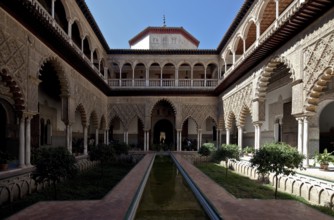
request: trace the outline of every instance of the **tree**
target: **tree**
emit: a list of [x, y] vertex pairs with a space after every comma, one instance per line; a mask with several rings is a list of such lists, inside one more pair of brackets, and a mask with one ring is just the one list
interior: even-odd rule
[[221, 148], [220, 148], [213, 154], [213, 158], [216, 162], [225, 161], [226, 167], [226, 176], [227, 178], [228, 168], [228, 161], [233, 158], [238, 160], [239, 158], [240, 153], [239, 146], [237, 145], [231, 144], [227, 145], [223, 144]]
[[115, 159], [115, 151], [111, 145], [101, 144], [100, 144], [96, 146], [90, 146], [89, 156], [91, 161], [100, 161], [101, 171], [101, 175], [103, 178], [104, 172], [104, 167], [109, 163]]
[[270, 172], [274, 173], [275, 181], [275, 200], [277, 197], [278, 175], [282, 174], [286, 175], [295, 174], [294, 168], [302, 168], [302, 163], [304, 156], [298, 153], [296, 149], [287, 144], [283, 143], [270, 143], [263, 146], [263, 147], [256, 151], [254, 157], [250, 161], [253, 166], [257, 166], [257, 172], [260, 174], [269, 174]]
[[41, 183], [46, 181], [50, 181], [53, 185], [54, 191], [54, 199], [57, 200], [57, 189], [56, 185], [63, 179], [73, 177], [77, 172], [76, 162], [75, 157], [68, 152], [68, 150], [63, 147], [57, 147], [55, 148], [41, 148], [36, 151], [36, 170], [33, 175], [36, 182]]

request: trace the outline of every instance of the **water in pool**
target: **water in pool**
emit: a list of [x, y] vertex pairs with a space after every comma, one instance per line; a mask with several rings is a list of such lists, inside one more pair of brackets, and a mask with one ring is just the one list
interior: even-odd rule
[[197, 200], [186, 182], [178, 171], [170, 156], [165, 156], [157, 155], [154, 162], [151, 172], [146, 185], [138, 208], [136, 214], [135, 219], [139, 220], [142, 219], [157, 219], [161, 220], [168, 219], [180, 219], [185, 220], [187, 219], [192, 220], [209, 219], [208, 217]]

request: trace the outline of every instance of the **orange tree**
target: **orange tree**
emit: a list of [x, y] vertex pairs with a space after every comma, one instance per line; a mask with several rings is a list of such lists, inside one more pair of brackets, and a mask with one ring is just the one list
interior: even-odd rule
[[256, 151], [254, 156], [250, 161], [253, 167], [257, 167], [257, 172], [262, 175], [272, 173], [274, 173], [275, 181], [275, 200], [277, 197], [278, 175], [282, 174], [286, 175], [295, 174], [294, 168], [302, 168], [302, 163], [304, 156], [298, 153], [297, 149], [287, 144], [283, 143], [271, 143], [263, 145], [263, 147]]

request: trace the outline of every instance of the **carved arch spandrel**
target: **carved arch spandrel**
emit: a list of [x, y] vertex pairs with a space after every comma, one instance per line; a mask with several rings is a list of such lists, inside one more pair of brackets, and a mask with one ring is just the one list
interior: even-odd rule
[[307, 112], [315, 112], [317, 106], [319, 101], [318, 99], [321, 93], [322, 89], [326, 87], [326, 85], [332, 77], [333, 73], [334, 63], [334, 32], [332, 32], [310, 45], [303, 50], [303, 59], [304, 67], [303, 65], [304, 75], [304, 85], [303, 89], [306, 94], [304, 104], [304, 110]]
[[143, 123], [145, 120], [145, 105], [143, 104], [115, 104], [110, 106], [108, 114], [109, 116], [109, 123], [111, 123], [112, 119], [116, 117], [118, 117], [121, 121], [125, 128], [129, 128], [128, 127], [133, 119], [134, 117], [138, 117]]
[[321, 100], [320, 98], [323, 94], [323, 90], [325, 90], [325, 89], [334, 76], [334, 68], [327, 68], [318, 78], [314, 83], [314, 86], [311, 87], [307, 94], [306, 100], [304, 105], [304, 109], [306, 112], [310, 112], [315, 113], [316, 111], [316, 109]]
[[231, 123], [229, 119], [229, 115], [232, 113], [234, 114], [237, 121], [235, 122], [239, 125], [243, 124], [241, 120], [243, 119], [243, 115], [242, 117], [243, 111], [242, 111], [246, 106], [249, 110], [251, 109], [252, 101], [252, 83], [249, 83], [241, 89], [240, 89], [233, 94], [229, 96], [223, 98], [224, 108], [224, 118], [226, 123], [225, 127], [230, 127]]
[[211, 117], [215, 122], [217, 125], [217, 106], [215, 105], [183, 105], [182, 108], [182, 121], [184, 122], [186, 119], [190, 117], [194, 119], [194, 122], [195, 120], [200, 130], [202, 123], [206, 118]]
[[[17, 98], [16, 104], [20, 111], [26, 108], [26, 102], [24, 101], [27, 97], [27, 80], [26, 76], [27, 68], [27, 59], [26, 61], [27, 53], [27, 45], [19, 41], [12, 36], [10, 36], [4, 32], [4, 31], [0, 30], [0, 69], [2, 76], [9, 80], [15, 84], [15, 90], [20, 91], [20, 95]], [[11, 87], [10, 90], [14, 90]], [[22, 104], [18, 104], [19, 101]]]

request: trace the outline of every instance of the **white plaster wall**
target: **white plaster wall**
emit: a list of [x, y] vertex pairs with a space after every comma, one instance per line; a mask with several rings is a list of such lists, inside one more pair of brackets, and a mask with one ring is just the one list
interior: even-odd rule
[[183, 36], [184, 35], [178, 34], [150, 34], [150, 45], [148, 49], [197, 49], [196, 45], [195, 45]]
[[288, 100], [292, 98], [292, 92], [291, 85], [289, 84], [286, 85], [281, 87], [271, 92], [270, 92], [266, 95], [265, 112], [265, 121], [262, 127], [261, 126], [261, 130], [266, 131], [271, 130], [274, 128], [269, 128], [269, 121], [271, 120], [275, 120], [275, 118], [271, 118], [270, 114], [270, 110], [269, 105], [274, 103], [278, 102], [280, 96], [281, 96], [283, 101], [286, 100]]
[[320, 115], [319, 122], [320, 131], [330, 132], [329, 131], [332, 127], [333, 129], [334, 123], [334, 114], [333, 116], [334, 108], [334, 102], [332, 102], [326, 106], [322, 111]]
[[131, 49], [149, 49], [150, 47], [150, 35], [147, 36], [143, 39], [135, 44], [130, 46]]
[[72, 126], [72, 132], [83, 133], [83, 129], [81, 120], [81, 116], [79, 112], [77, 111], [76, 110], [75, 117], [75, 122]]
[[[41, 112], [41, 117], [44, 117], [44, 119], [50, 119], [50, 120], [52, 124], [53, 131], [64, 131], [65, 129], [65, 125], [63, 121], [61, 119], [61, 103], [47, 97], [46, 94], [45, 94], [40, 91], [39, 92], [38, 101], [43, 108], [46, 109], [50, 109], [45, 112]], [[55, 109], [56, 111], [56, 115], [51, 115], [49, 114], [54, 114], [53, 110], [51, 109]]]

